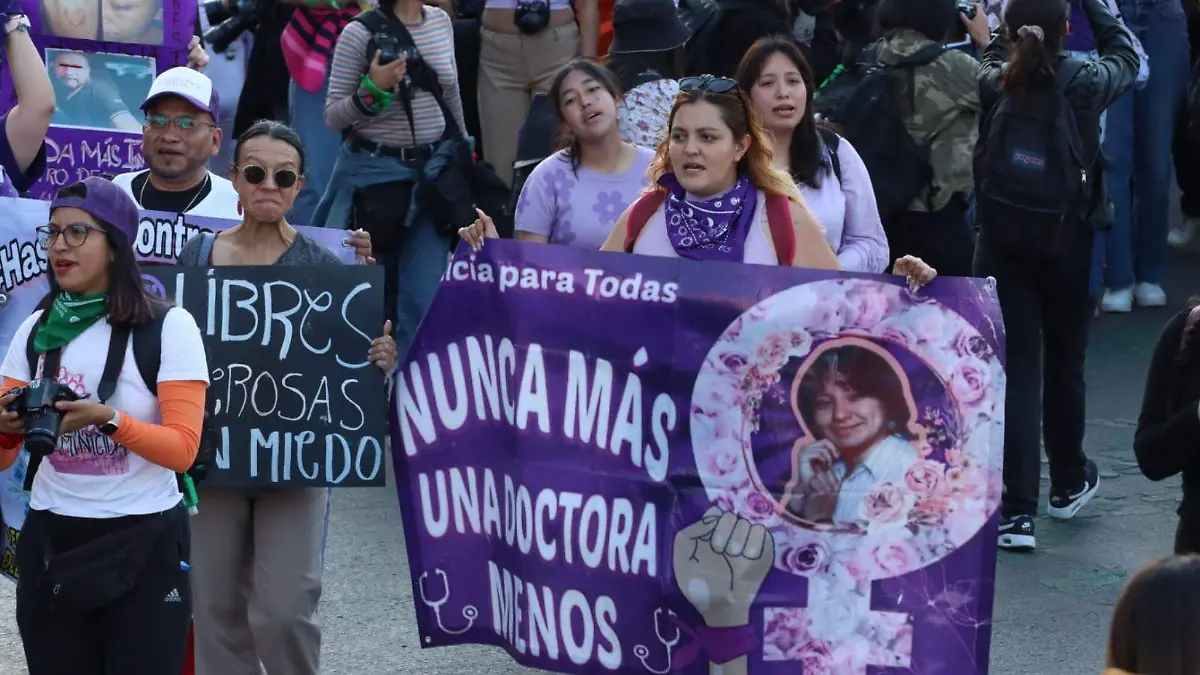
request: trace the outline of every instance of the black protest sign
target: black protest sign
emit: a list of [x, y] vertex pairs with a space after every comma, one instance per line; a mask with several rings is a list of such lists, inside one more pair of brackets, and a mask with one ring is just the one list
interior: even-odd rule
[[206, 487], [322, 486], [353, 487], [385, 485], [384, 446], [388, 422], [384, 372], [366, 360], [370, 342], [381, 334], [384, 325], [382, 267], [350, 265], [342, 266], [203, 267], [143, 266], [145, 285], [191, 312], [203, 335], [210, 375], [209, 408], [219, 440], [215, 463], [202, 485]]

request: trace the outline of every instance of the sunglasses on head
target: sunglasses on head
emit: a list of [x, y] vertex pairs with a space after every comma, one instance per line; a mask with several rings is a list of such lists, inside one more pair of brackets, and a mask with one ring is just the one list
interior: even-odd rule
[[[260, 185], [266, 180], [268, 173], [267, 169], [256, 165], [247, 165], [239, 169], [246, 181], [253, 185]], [[286, 189], [295, 185], [299, 178], [298, 173], [292, 170], [286, 169], [279, 169], [274, 171], [274, 182], [277, 187], [281, 189]]]
[[733, 79], [724, 77], [717, 77], [710, 75], [701, 75], [681, 79], [679, 83], [680, 91], [686, 92], [698, 89], [702, 91], [714, 93], [726, 93], [737, 89], [738, 85], [737, 81]]

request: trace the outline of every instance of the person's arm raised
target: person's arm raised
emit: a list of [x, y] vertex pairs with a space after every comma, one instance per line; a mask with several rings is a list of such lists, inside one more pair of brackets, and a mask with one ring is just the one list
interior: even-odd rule
[[[14, 184], [19, 184], [19, 177], [31, 169], [44, 150], [44, 141], [56, 106], [55, 96], [46, 68], [37, 49], [27, 31], [28, 19], [21, 17], [11, 18], [5, 26], [5, 52], [18, 103], [7, 114], [4, 132], [17, 166], [5, 168]], [[11, 168], [17, 169], [16, 175], [12, 175]], [[25, 30], [19, 29], [17, 25], [25, 25]], [[36, 176], [29, 183], [37, 180]]]

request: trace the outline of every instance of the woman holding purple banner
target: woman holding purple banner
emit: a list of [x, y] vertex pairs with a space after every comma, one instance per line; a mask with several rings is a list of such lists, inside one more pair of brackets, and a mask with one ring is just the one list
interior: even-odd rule
[[0, 145], [0, 197], [15, 197], [33, 185], [45, 170], [46, 160], [45, 138], [55, 107], [55, 97], [49, 77], [38, 50], [29, 36], [30, 23], [17, 0], [10, 0], [1, 3], [6, 21], [4, 25], [4, 51], [18, 104], [1, 117], [4, 132]]
[[[668, 120], [669, 140], [661, 145], [649, 170], [654, 186], [623, 213], [600, 249], [699, 260], [715, 260], [836, 270], [841, 266], [824, 237], [824, 231], [788, 174], [774, 167], [771, 144], [749, 98], [739, 90], [736, 80], [706, 76], [685, 78]], [[937, 272], [917, 257], [907, 256], [896, 261], [893, 272], [906, 276], [914, 287], [930, 282]], [[479, 212], [480, 219], [459, 231], [461, 237], [478, 250], [485, 238], [498, 236], [489, 216]]]
[[593, 250], [599, 248], [620, 216], [647, 187], [647, 170], [654, 156], [653, 151], [622, 141], [616, 109], [622, 92], [614, 74], [606, 68], [587, 60], [578, 60], [567, 65], [558, 73], [547, 94], [563, 135], [564, 148], [537, 165], [523, 186], [517, 203], [515, 236], [518, 240], [561, 244]]

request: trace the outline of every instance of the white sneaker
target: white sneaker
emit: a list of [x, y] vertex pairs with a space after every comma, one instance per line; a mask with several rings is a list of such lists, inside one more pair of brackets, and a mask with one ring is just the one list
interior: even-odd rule
[[1102, 298], [1100, 305], [1102, 311], [1110, 313], [1127, 313], [1132, 310], [1133, 298], [1133, 287], [1129, 287], [1122, 289], [1106, 289]]
[[1184, 217], [1179, 227], [1173, 228], [1168, 233], [1167, 241], [1170, 246], [1176, 248], [1184, 248], [1189, 244], [1197, 229], [1197, 222], [1200, 218], [1190, 217]]
[[1165, 306], [1167, 301], [1165, 293], [1160, 284], [1154, 284], [1141, 282], [1136, 285], [1134, 296], [1139, 307], [1158, 307]]

